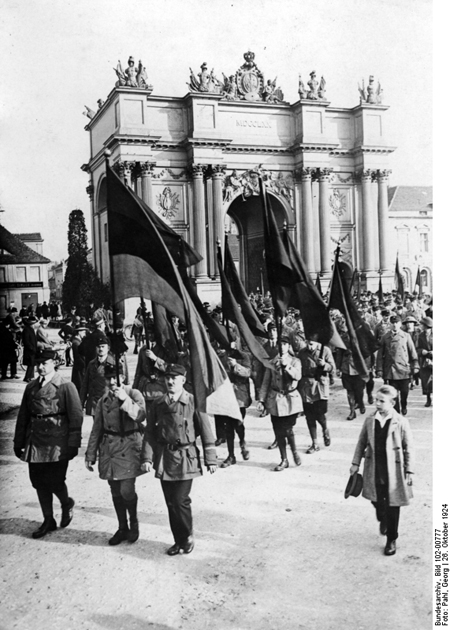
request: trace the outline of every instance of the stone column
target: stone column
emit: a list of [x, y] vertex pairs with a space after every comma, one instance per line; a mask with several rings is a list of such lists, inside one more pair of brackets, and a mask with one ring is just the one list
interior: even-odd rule
[[319, 205], [320, 247], [320, 271], [323, 273], [331, 273], [331, 268], [332, 257], [331, 250], [330, 220], [329, 209], [329, 182], [331, 175], [333, 169], [327, 168], [322, 168], [318, 170], [319, 192]]
[[214, 274], [216, 278], [219, 274], [216, 251], [217, 240], [220, 240], [223, 248], [224, 240], [224, 228], [223, 205], [223, 178], [226, 166], [224, 165], [215, 165], [211, 167], [212, 179], [213, 205], [213, 220], [214, 248]]
[[375, 266], [374, 249], [374, 236], [372, 232], [372, 218], [373, 214], [372, 201], [372, 189], [371, 185], [374, 172], [370, 169], [366, 169], [361, 173], [362, 195], [362, 225], [363, 247], [363, 263], [362, 272], [368, 272], [373, 271]]
[[193, 181], [193, 203], [194, 207], [193, 216], [194, 247], [203, 258], [195, 267], [195, 273], [196, 277], [207, 277], [207, 249], [206, 236], [205, 213], [205, 198], [204, 183], [203, 179], [206, 168], [204, 165], [196, 164], [191, 164], [191, 170]]
[[379, 243], [379, 265], [382, 272], [388, 271], [390, 262], [389, 249], [389, 236], [388, 213], [388, 179], [391, 172], [390, 170], [379, 170], [377, 174], [378, 188], [378, 221]]
[[303, 218], [302, 225], [303, 233], [301, 254], [305, 262], [308, 272], [314, 272], [314, 227], [312, 201], [312, 174], [315, 169], [309, 168], [302, 168], [300, 172], [301, 176], [302, 196], [302, 212]]
[[153, 198], [152, 200], [152, 174], [155, 164], [156, 163], [150, 162], [140, 162], [141, 171], [141, 175], [142, 197], [143, 201], [152, 209]]

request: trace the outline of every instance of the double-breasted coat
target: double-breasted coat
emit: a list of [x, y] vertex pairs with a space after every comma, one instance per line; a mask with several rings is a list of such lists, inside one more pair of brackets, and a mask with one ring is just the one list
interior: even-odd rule
[[104, 374], [105, 366], [106, 362], [114, 366], [115, 362], [113, 355], [109, 354], [104, 362], [100, 362], [97, 358], [89, 362], [84, 375], [81, 387], [80, 396], [83, 407], [86, 404], [86, 414], [90, 415], [94, 414], [97, 401], [105, 394], [106, 380]]
[[14, 439], [14, 447], [24, 449], [23, 460], [34, 463], [54, 462], [67, 459], [67, 447], [74, 447], [79, 448], [81, 443], [81, 430], [83, 418], [83, 412], [78, 392], [73, 384], [64, 380], [56, 371], [51, 381], [40, 388], [38, 378], [27, 384], [17, 418]]
[[[302, 377], [299, 384], [299, 389], [303, 402], [310, 404], [320, 400], [327, 400], [329, 397], [329, 375], [335, 372], [335, 364], [332, 353], [329, 347], [323, 345], [323, 351], [319, 343], [314, 343], [314, 346], [311, 350], [307, 347], [303, 348], [298, 355], [302, 368]], [[319, 376], [317, 371], [318, 369], [318, 363], [322, 353], [322, 358], [325, 362], [324, 372]]]
[[417, 354], [411, 336], [406, 332], [402, 330], [395, 332], [391, 330], [382, 337], [377, 355], [377, 372], [382, 372], [384, 380], [402, 380], [409, 379], [412, 371], [418, 369], [418, 365]]
[[139, 391], [128, 386], [124, 386], [124, 390], [127, 395], [124, 401], [120, 401], [108, 392], [100, 398], [96, 406], [93, 427], [89, 439], [85, 457], [87, 461], [95, 463], [98, 455], [100, 479], [108, 480], [118, 480], [134, 478], [143, 473], [140, 467], [140, 457], [142, 445], [143, 426], [142, 424], [145, 420], [145, 400]]
[[156, 477], [166, 481], [176, 481], [192, 479], [203, 474], [202, 470], [199, 450], [196, 443], [196, 437], [200, 436], [202, 442], [204, 462], [208, 466], [217, 464], [217, 458], [214, 444], [215, 440], [208, 414], [195, 411], [194, 396], [183, 389], [180, 398], [175, 402], [171, 403], [167, 394], [155, 400], [149, 410], [148, 415], [142, 450], [141, 461], [152, 463]]
[[267, 410], [271, 415], [281, 417], [300, 413], [303, 408], [301, 397], [297, 388], [302, 372], [301, 362], [295, 357], [290, 354], [288, 356], [288, 362], [286, 366], [279, 366], [280, 355], [278, 355], [270, 361], [275, 369], [266, 368], [261, 388], [259, 394], [259, 399], [264, 403]]
[[[414, 452], [412, 438], [412, 434], [408, 420], [393, 410], [393, 414], [387, 434], [386, 445], [389, 502], [390, 506], [407, 506], [412, 495], [412, 487], [407, 485], [405, 476], [407, 472], [414, 473]], [[364, 458], [363, 485], [362, 496], [376, 503], [377, 499], [375, 475], [376, 464], [375, 457], [375, 414], [367, 417], [363, 425], [353, 456], [352, 463], [359, 466], [362, 458]]]

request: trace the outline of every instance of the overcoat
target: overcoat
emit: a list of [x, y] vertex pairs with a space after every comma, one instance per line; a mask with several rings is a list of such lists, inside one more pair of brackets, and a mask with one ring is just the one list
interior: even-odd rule
[[15, 340], [14, 335], [11, 329], [6, 327], [5, 324], [0, 324], [0, 365], [7, 365], [10, 363], [16, 363], [17, 361], [16, 349], [17, 347]]
[[24, 449], [23, 460], [34, 463], [53, 462], [67, 459], [67, 450], [68, 446], [79, 448], [81, 443], [81, 430], [83, 418], [83, 412], [78, 392], [73, 384], [64, 380], [57, 371], [50, 382], [39, 388], [39, 378], [28, 384], [25, 390], [17, 419], [14, 438], [14, 447]]
[[138, 389], [143, 395], [146, 400], [152, 400], [163, 395], [166, 391], [164, 375], [168, 358], [166, 350], [156, 343], [151, 349], [156, 356], [156, 360], [152, 360], [146, 356], [146, 345], [139, 349], [137, 366], [133, 383], [133, 388]]
[[412, 370], [418, 369], [417, 354], [411, 336], [402, 329], [397, 332], [389, 331], [382, 337], [377, 355], [377, 371], [382, 372], [384, 379], [400, 380], [409, 379]]
[[37, 352], [37, 343], [36, 334], [34, 328], [30, 325], [26, 324], [22, 332], [22, 341], [24, 349], [23, 356], [23, 364], [26, 366], [34, 365], [35, 361], [35, 357]]
[[276, 367], [280, 358], [278, 355], [270, 361], [275, 367], [275, 371], [266, 367], [261, 388], [259, 394], [259, 398], [264, 403], [267, 410], [271, 415], [281, 417], [287, 416], [300, 413], [303, 408], [301, 397], [297, 387], [302, 374], [301, 362], [295, 357], [289, 354], [289, 363], [284, 367]]
[[80, 393], [81, 402], [83, 406], [86, 405], [86, 414], [90, 415], [94, 414], [97, 402], [105, 392], [106, 382], [104, 374], [105, 365], [106, 363], [115, 364], [115, 360], [112, 354], [108, 354], [106, 361], [102, 363], [95, 359], [89, 362], [84, 375]]
[[80, 355], [79, 351], [79, 347], [82, 341], [81, 338], [76, 335], [72, 339], [72, 344], [73, 364], [72, 371], [71, 380], [75, 385], [78, 391], [80, 392], [86, 368], [84, 358]]
[[329, 374], [335, 373], [335, 365], [332, 353], [329, 347], [325, 346], [323, 348], [322, 358], [325, 362], [325, 372], [316, 378], [316, 372], [321, 352], [321, 345], [315, 342], [314, 347], [311, 351], [306, 347], [301, 350], [298, 355], [302, 368], [302, 377], [299, 384], [299, 389], [303, 402], [310, 404], [319, 400], [327, 400], [329, 397]]
[[168, 481], [175, 481], [192, 479], [202, 474], [200, 455], [196, 442], [196, 437], [200, 436], [202, 441], [204, 462], [208, 466], [217, 464], [217, 458], [214, 444], [215, 440], [208, 415], [195, 410], [193, 395], [183, 389], [182, 393], [178, 401], [171, 403], [167, 394], [155, 400], [148, 411], [147, 426], [145, 431], [141, 457], [141, 461], [152, 463], [157, 478]]
[[226, 369], [240, 408], [248, 408], [252, 402], [250, 392], [250, 388], [249, 379], [251, 375], [251, 359], [250, 354], [236, 349], [229, 351], [228, 355], [232, 358], [236, 359], [236, 363], [232, 368], [226, 360]]
[[85, 457], [87, 461], [95, 463], [98, 455], [100, 479], [117, 480], [134, 478], [143, 473], [140, 468], [140, 456], [142, 444], [143, 424], [145, 420], [145, 400], [140, 392], [128, 386], [123, 386], [128, 397], [122, 402], [108, 393], [101, 397], [96, 406], [93, 427], [89, 439]]
[[419, 368], [423, 394], [431, 394], [433, 385], [433, 367], [432, 354], [429, 356], [423, 354], [424, 351], [433, 353], [433, 336], [431, 331], [428, 333], [423, 331], [419, 334], [417, 348], [419, 363]]
[[[390, 506], [404, 506], [409, 504], [409, 500], [412, 496], [412, 488], [406, 484], [405, 473], [414, 473], [414, 452], [412, 438], [412, 434], [408, 420], [400, 415], [394, 409], [388, 432], [386, 442], [386, 449], [388, 476], [388, 482], [389, 502]], [[363, 487], [362, 496], [376, 503], [377, 499], [375, 477], [375, 414], [367, 417], [363, 425], [353, 457], [352, 464], [359, 465], [364, 456]]]

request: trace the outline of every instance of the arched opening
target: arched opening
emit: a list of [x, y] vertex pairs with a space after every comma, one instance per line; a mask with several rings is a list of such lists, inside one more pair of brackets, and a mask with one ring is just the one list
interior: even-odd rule
[[[262, 292], [269, 290], [264, 260], [264, 233], [262, 208], [259, 196], [244, 197], [240, 195], [233, 200], [229, 207], [225, 220], [225, 231], [228, 236], [230, 247], [234, 261], [247, 292], [254, 292], [258, 289]], [[278, 226], [281, 230], [285, 221], [291, 225], [290, 218], [281, 201], [269, 193], [271, 205]]]

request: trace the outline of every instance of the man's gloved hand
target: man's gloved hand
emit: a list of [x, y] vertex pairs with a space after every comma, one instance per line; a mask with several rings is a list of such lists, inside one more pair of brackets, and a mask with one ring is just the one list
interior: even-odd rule
[[24, 449], [18, 447], [14, 447], [14, 452], [16, 457], [20, 459], [22, 458], [24, 451]]
[[67, 450], [67, 455], [69, 460], [71, 460], [77, 456], [78, 452], [78, 447], [69, 446]]

